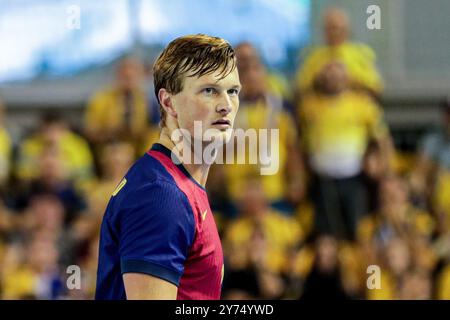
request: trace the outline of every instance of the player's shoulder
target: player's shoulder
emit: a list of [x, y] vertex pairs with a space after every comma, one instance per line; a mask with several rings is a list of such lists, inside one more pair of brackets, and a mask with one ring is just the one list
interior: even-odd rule
[[137, 183], [145, 183], [151, 181], [158, 181], [165, 182], [171, 184], [176, 185], [172, 177], [161, 163], [161, 162], [147, 153], [145, 153], [134, 163], [125, 176]]
[[[144, 205], [150, 206], [155, 203], [159, 206], [169, 205], [175, 203], [186, 204], [186, 197], [177, 185], [175, 181], [160, 162], [156, 159], [147, 154], [145, 154], [135, 162], [113, 192], [110, 202], [112, 211], [118, 211], [123, 208], [131, 208], [135, 206]], [[164, 199], [172, 199], [171, 203], [164, 203]]]

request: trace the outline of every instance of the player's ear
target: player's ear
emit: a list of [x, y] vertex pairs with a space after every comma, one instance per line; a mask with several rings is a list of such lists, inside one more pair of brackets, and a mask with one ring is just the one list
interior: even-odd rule
[[176, 118], [177, 118], [177, 113], [173, 105], [172, 100], [173, 95], [169, 93], [166, 89], [162, 88], [161, 88], [158, 93], [158, 98], [160, 102], [161, 105], [167, 114]]

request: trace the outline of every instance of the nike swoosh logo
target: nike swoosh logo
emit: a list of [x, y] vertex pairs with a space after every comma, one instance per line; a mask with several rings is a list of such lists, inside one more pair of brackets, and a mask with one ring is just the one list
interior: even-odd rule
[[202, 217], [203, 221], [205, 220], [207, 212], [207, 210], [206, 210], [202, 213]]

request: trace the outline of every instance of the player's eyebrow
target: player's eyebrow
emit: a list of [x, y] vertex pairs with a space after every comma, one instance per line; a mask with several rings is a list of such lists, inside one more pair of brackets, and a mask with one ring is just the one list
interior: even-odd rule
[[[225, 86], [219, 85], [216, 83], [206, 83], [199, 86], [202, 88], [212, 87], [215, 88], [221, 88]], [[239, 89], [239, 91], [242, 87], [242, 85], [238, 84], [232, 86], [228, 89]]]
[[212, 83], [208, 82], [208, 83], [201, 84], [200, 87], [219, 87], [221, 86], [216, 83]]

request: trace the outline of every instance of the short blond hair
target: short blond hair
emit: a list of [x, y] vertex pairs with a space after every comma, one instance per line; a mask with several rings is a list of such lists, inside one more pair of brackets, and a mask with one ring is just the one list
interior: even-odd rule
[[220, 75], [223, 79], [236, 68], [236, 59], [234, 50], [228, 42], [222, 38], [210, 36], [202, 34], [197, 34], [180, 37], [170, 42], [157, 59], [153, 67], [154, 86], [156, 96], [160, 105], [161, 123], [162, 128], [165, 124], [165, 112], [161, 105], [158, 94], [160, 89], [165, 88], [170, 94], [177, 94], [183, 90], [183, 78], [188, 72], [192, 73], [188, 76], [195, 76], [199, 77], [220, 70]]

